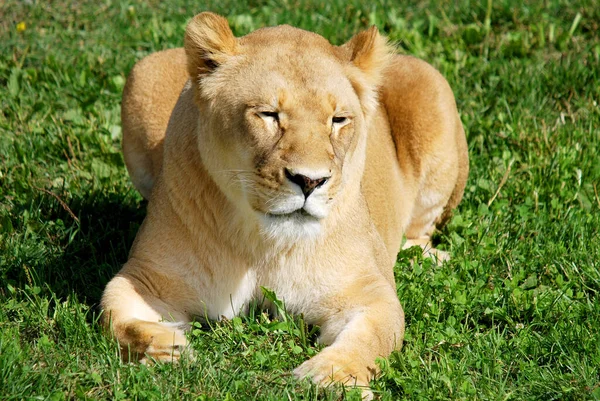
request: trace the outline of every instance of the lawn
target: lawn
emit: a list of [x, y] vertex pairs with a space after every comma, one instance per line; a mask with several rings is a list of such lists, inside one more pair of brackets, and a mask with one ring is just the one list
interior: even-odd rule
[[600, 399], [600, 1], [536, 1], [368, 1], [252, 0], [245, 4], [233, 0], [185, 1], [0, 1], [0, 400], [25, 399], [219, 399], [360, 399], [356, 391], [337, 389], [321, 390], [292, 378], [291, 369], [318, 351], [313, 328], [306, 328], [299, 317], [273, 320], [256, 308], [250, 316], [193, 328], [190, 336], [197, 360], [171, 365], [142, 366], [120, 362], [117, 343], [104, 336], [98, 324], [98, 303], [104, 286], [126, 260], [128, 250], [143, 219], [146, 205], [131, 185], [121, 156], [120, 100], [125, 78], [135, 61], [156, 50], [182, 46], [185, 22], [198, 11], [211, 10], [227, 16], [236, 36], [264, 26], [286, 23], [319, 33], [339, 45], [357, 31], [373, 24], [398, 44], [398, 51], [425, 59], [443, 72], [454, 90], [469, 142], [471, 171], [464, 198], [452, 222], [436, 237], [440, 247], [449, 251], [453, 259], [439, 267], [412, 249], [400, 253], [395, 267], [398, 295], [406, 311], [407, 329], [404, 349], [381, 362], [382, 374], [371, 385], [381, 400], [411, 399], [570, 400]]

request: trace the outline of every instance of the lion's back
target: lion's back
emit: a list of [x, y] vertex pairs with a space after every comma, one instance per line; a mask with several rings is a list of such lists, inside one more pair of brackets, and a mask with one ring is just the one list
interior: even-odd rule
[[126, 165], [134, 185], [147, 200], [162, 164], [163, 142], [170, 117], [182, 89], [188, 78], [185, 51], [181, 48], [157, 52], [150, 55], [137, 62], [129, 74], [123, 95], [121, 115], [123, 136], [123, 149]]

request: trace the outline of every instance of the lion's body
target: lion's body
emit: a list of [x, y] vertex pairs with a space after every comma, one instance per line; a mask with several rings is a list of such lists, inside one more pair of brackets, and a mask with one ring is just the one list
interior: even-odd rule
[[[375, 368], [374, 358], [387, 355], [402, 344], [405, 319], [396, 295], [392, 268], [405, 233], [409, 243], [426, 244], [436, 223], [442, 223], [461, 199], [468, 171], [468, 159], [465, 137], [450, 88], [442, 76], [428, 64], [408, 56], [386, 56], [385, 44], [371, 31], [358, 36], [342, 48], [335, 48], [316, 35], [288, 27], [264, 29], [233, 42], [221, 21], [201, 13], [203, 26], [187, 28], [186, 48], [158, 52], [137, 63], [128, 79], [123, 100], [123, 144], [126, 163], [134, 184], [149, 201], [148, 213], [132, 248], [128, 262], [107, 287], [102, 302], [117, 338], [135, 351], [165, 360], [186, 341], [180, 326], [196, 317], [231, 317], [243, 311], [250, 301], [261, 298], [261, 287], [268, 287], [284, 300], [289, 311], [303, 314], [308, 322], [321, 325], [321, 342], [331, 345], [296, 370], [299, 376], [311, 375], [317, 382], [354, 380], [359, 384], [367, 384]], [[235, 109], [237, 99], [265, 92], [260, 66], [240, 63], [241, 55], [260, 57], [268, 67], [270, 58], [282, 56], [271, 46], [274, 36], [297, 58], [298, 72], [280, 71], [283, 80], [277, 93], [277, 118], [269, 111], [260, 111], [237, 120], [238, 111], [210, 114], [228, 107]], [[329, 172], [312, 193], [305, 193], [305, 216], [281, 221], [279, 208], [294, 202], [273, 191], [296, 190], [297, 170], [308, 183]], [[312, 120], [328, 107], [343, 112], [330, 129]], [[243, 80], [235, 83], [236, 75], [229, 75], [232, 88], [212, 77], [220, 74], [246, 74]], [[301, 95], [313, 76], [325, 76], [305, 98]], [[194, 60], [194, 53], [208, 47], [211, 63]], [[265, 131], [249, 140], [238, 138], [240, 129]], [[327, 60], [307, 74], [305, 64], [320, 57]], [[260, 181], [247, 175], [250, 168], [271, 179]], [[362, 71], [345, 70], [344, 56]], [[282, 137], [265, 145], [271, 129]], [[198, 70], [204, 87], [189, 79]], [[267, 209], [266, 224], [254, 211]], [[331, 91], [326, 99], [319, 98], [322, 87]], [[248, 167], [239, 171], [229, 168], [241, 163]], [[351, 86], [339, 72], [348, 71]], [[343, 109], [339, 99], [352, 98]], [[261, 191], [272, 191], [265, 201]], [[320, 135], [327, 128], [333, 133]]]

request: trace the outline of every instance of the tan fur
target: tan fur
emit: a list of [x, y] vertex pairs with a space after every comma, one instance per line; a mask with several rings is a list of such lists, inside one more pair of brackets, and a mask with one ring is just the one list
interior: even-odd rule
[[[148, 214], [133, 245], [128, 262], [106, 288], [102, 301], [105, 319], [124, 348], [162, 360], [176, 357], [187, 342], [183, 333], [192, 318], [217, 319], [243, 313], [251, 299], [261, 299], [261, 285], [274, 291], [292, 313], [303, 313], [308, 323], [320, 325], [324, 350], [294, 370], [298, 377], [311, 376], [316, 383], [343, 382], [366, 386], [377, 370], [375, 359], [401, 347], [404, 331], [404, 315], [396, 294], [392, 269], [405, 232], [408, 242], [427, 247], [436, 223], [442, 225], [461, 198], [468, 172], [468, 159], [465, 138], [451, 89], [443, 77], [427, 63], [408, 56], [396, 56], [374, 27], [357, 35], [338, 48], [316, 34], [285, 26], [261, 29], [241, 38], [234, 38], [224, 18], [205, 12], [192, 19], [186, 31], [185, 48], [158, 52], [139, 62], [130, 73], [123, 97], [124, 154], [133, 183], [149, 201]], [[317, 188], [303, 196], [298, 176]]]

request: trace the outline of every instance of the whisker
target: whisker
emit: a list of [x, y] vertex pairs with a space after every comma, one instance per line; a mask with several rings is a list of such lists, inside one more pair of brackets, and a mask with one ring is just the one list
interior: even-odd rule
[[276, 203], [283, 200], [282, 197], [293, 194], [286, 191], [281, 192], [271, 188], [265, 189], [265, 187], [258, 184], [254, 179], [258, 176], [254, 171], [233, 169], [231, 170], [222, 170], [215, 173], [225, 175], [228, 177], [227, 181], [227, 185], [230, 186], [236, 183], [240, 184], [246, 194], [253, 195], [263, 200], [264, 204], [267, 208], [271, 208]]

